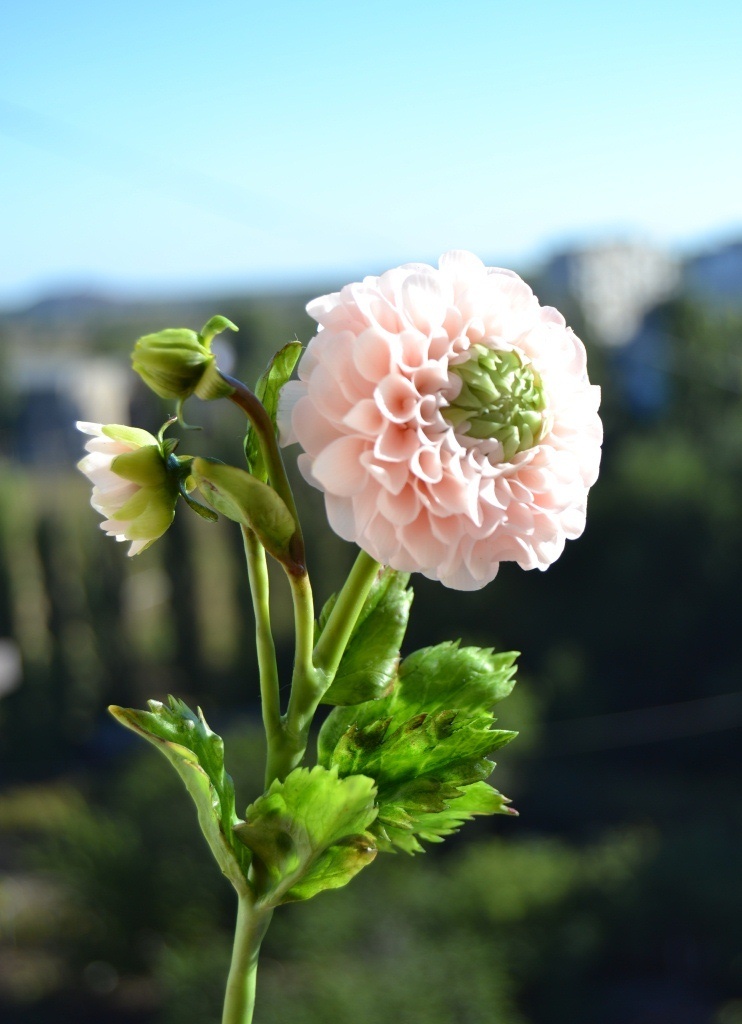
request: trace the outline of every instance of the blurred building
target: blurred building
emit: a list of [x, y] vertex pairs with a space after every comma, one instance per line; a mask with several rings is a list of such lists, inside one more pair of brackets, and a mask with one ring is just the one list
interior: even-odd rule
[[646, 314], [677, 291], [681, 278], [680, 263], [666, 252], [643, 244], [626, 242], [606, 244], [563, 252], [552, 258], [542, 270], [540, 277], [550, 292], [560, 292], [576, 301], [594, 340], [607, 347], [619, 347], [629, 344], [635, 336]]
[[667, 338], [653, 313], [658, 306], [678, 292], [682, 279], [682, 269], [679, 261], [664, 251], [641, 243], [625, 242], [604, 244], [560, 253], [547, 263], [540, 276], [540, 286], [551, 301], [568, 310], [575, 307], [590, 339], [610, 351], [609, 358], [613, 374], [628, 409], [639, 418], [654, 417], [665, 408], [669, 397], [668, 371], [671, 361], [671, 340]]

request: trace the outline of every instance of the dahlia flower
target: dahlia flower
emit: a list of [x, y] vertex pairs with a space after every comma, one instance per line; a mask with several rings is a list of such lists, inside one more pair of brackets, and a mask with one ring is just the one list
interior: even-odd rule
[[167, 530], [174, 517], [175, 504], [179, 493], [177, 479], [168, 471], [159, 440], [144, 430], [127, 426], [77, 422], [77, 429], [92, 437], [86, 444], [87, 455], [78, 463], [78, 467], [94, 485], [90, 504], [106, 518], [100, 527], [119, 542], [132, 541], [128, 555], [136, 555], [149, 546]]
[[561, 554], [566, 540], [578, 537], [584, 529], [587, 495], [598, 474], [602, 428], [598, 414], [599, 388], [588, 383], [584, 347], [557, 310], [541, 306], [528, 285], [512, 271], [487, 267], [471, 253], [454, 250], [441, 256], [438, 267], [410, 263], [313, 301], [306, 308], [320, 326], [299, 363], [299, 378], [285, 387], [278, 415], [283, 444], [298, 441], [305, 451], [298, 459], [304, 478], [324, 492], [330, 526], [342, 537], [356, 543], [376, 560], [403, 571], [418, 571], [457, 590], [477, 590], [494, 578], [502, 561], [513, 560], [526, 569], [545, 569]]

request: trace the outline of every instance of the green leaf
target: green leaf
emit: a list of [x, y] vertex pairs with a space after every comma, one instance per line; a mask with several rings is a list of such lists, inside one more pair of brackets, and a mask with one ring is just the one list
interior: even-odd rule
[[269, 553], [279, 561], [286, 561], [289, 556], [289, 543], [296, 530], [295, 520], [282, 499], [270, 486], [241, 469], [202, 458], [194, 458], [190, 472], [202, 494], [217, 510], [234, 521], [253, 530]]
[[428, 714], [422, 712], [395, 729], [390, 728], [390, 720], [380, 720], [360, 731], [354, 724], [340, 739], [333, 753], [332, 762], [343, 776], [351, 774], [368, 774], [382, 785], [387, 793], [412, 780], [430, 777], [441, 783], [450, 783], [456, 786], [470, 783], [488, 777], [494, 766], [485, 756], [511, 740], [515, 734], [507, 730], [491, 730], [492, 716], [486, 713], [466, 717], [454, 709]]
[[[371, 588], [347, 645], [333, 682], [322, 698], [323, 703], [338, 705], [354, 705], [382, 697], [392, 686], [396, 675], [401, 646], [408, 622], [413, 593], [407, 586], [409, 575], [386, 568], [380, 573]], [[318, 640], [334, 601], [334, 597], [323, 608], [317, 627], [316, 635]]]
[[318, 742], [319, 763], [327, 767], [336, 767], [340, 775], [361, 774], [374, 778], [378, 788], [379, 817], [373, 828], [380, 850], [399, 848], [413, 853], [421, 849], [419, 839], [439, 838], [454, 831], [474, 813], [508, 813], [505, 799], [489, 788], [472, 790], [489, 776], [494, 766], [487, 756], [516, 736], [512, 731], [493, 729], [492, 705], [512, 690], [515, 656], [448, 643], [417, 652], [402, 662], [395, 687], [386, 697], [354, 707], [335, 708], [323, 725]]
[[406, 808], [399, 804], [388, 803], [379, 815], [377, 845], [383, 852], [393, 852], [395, 847], [411, 854], [424, 851], [418, 839], [430, 842], [440, 842], [447, 836], [455, 833], [467, 821], [478, 815], [489, 815], [499, 813], [517, 815], [517, 811], [507, 806], [510, 801], [485, 781], [480, 781], [461, 788], [458, 795], [447, 802], [447, 806], [441, 811], [419, 811], [413, 816]]
[[267, 907], [309, 898], [322, 890], [343, 886], [376, 856], [376, 848], [373, 838], [366, 830], [378, 814], [374, 802], [376, 791], [372, 780], [362, 776], [338, 777], [338, 772], [317, 766], [310, 770], [301, 767], [292, 771], [284, 781], [274, 781], [269, 790], [246, 810], [245, 821], [235, 826], [235, 834], [252, 852], [252, 873], [259, 898]]
[[[272, 358], [268, 366], [259, 379], [255, 389], [255, 394], [266, 410], [275, 428], [278, 403], [281, 390], [290, 378], [302, 351], [302, 344], [293, 340], [280, 349]], [[245, 454], [250, 472], [261, 481], [267, 480], [267, 473], [256, 431], [250, 426], [245, 437]]]
[[470, 712], [491, 707], [507, 696], [514, 688], [517, 652], [496, 653], [492, 650], [473, 647], [461, 647], [458, 642], [447, 642], [420, 650], [406, 658], [401, 667], [400, 678], [402, 694], [411, 706], [430, 711], [446, 707]]
[[234, 839], [234, 826], [239, 820], [235, 812], [234, 785], [224, 766], [224, 745], [222, 739], [209, 728], [200, 709], [196, 715], [182, 701], [170, 697], [168, 707], [157, 701], [149, 701], [150, 711], [140, 711], [113, 706], [108, 709], [118, 721], [150, 742], [169, 760], [179, 774], [196, 805], [200, 827], [222, 871], [240, 893], [248, 892], [247, 872], [250, 862], [249, 852]]
[[335, 710], [329, 715], [320, 732], [319, 743], [319, 763], [329, 766], [329, 758], [341, 735], [353, 724], [361, 728], [383, 718], [391, 717], [393, 729], [422, 712], [429, 713], [453, 708], [468, 713], [490, 708], [510, 693], [515, 683], [517, 652], [496, 653], [491, 649], [463, 647], [457, 642], [445, 642], [436, 646], [422, 649], [404, 659], [399, 669], [398, 682], [391, 693], [380, 701]]

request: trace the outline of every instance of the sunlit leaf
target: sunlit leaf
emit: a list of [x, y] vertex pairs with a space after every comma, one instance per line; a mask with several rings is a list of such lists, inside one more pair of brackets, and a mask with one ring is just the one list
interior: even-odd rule
[[378, 788], [379, 817], [373, 828], [380, 850], [396, 847], [413, 853], [421, 849], [419, 839], [437, 840], [454, 831], [474, 814], [509, 813], [506, 800], [484, 783], [494, 766], [487, 756], [516, 736], [512, 731], [493, 729], [492, 705], [509, 693], [513, 684], [515, 653], [496, 654], [492, 651], [444, 644], [413, 654], [402, 663], [393, 690], [384, 698], [353, 707], [335, 708], [321, 729], [318, 745], [320, 765], [337, 768], [341, 776], [359, 773], [373, 778]]
[[456, 642], [447, 642], [415, 652], [403, 660], [399, 668], [398, 679], [392, 691], [380, 700], [352, 707], [336, 708], [328, 717], [321, 730], [318, 745], [319, 764], [329, 765], [329, 757], [344, 732], [353, 724], [361, 729], [381, 719], [391, 718], [392, 730], [421, 712], [430, 713], [450, 708], [471, 714], [479, 709], [488, 711], [511, 691], [514, 685], [516, 652], [496, 653], [492, 650], [461, 646]]
[[141, 711], [113, 706], [109, 709], [116, 720], [152, 743], [172, 764], [182, 779], [196, 806], [200, 827], [221, 869], [240, 893], [248, 891], [247, 874], [250, 861], [249, 852], [235, 840], [233, 830], [237, 821], [233, 781], [224, 768], [224, 745], [222, 739], [209, 728], [200, 709], [196, 715], [181, 701], [170, 696], [168, 707], [157, 701], [149, 701], [150, 711]]
[[268, 485], [242, 469], [202, 458], [194, 458], [191, 467], [191, 475], [200, 491], [215, 509], [234, 521], [253, 530], [267, 551], [281, 562], [288, 557], [289, 543], [297, 528], [293, 516], [280, 496]]
[[[256, 396], [265, 408], [275, 428], [278, 402], [282, 388], [290, 378], [302, 351], [302, 344], [296, 340], [285, 345], [274, 355], [265, 371], [258, 380], [255, 390]], [[244, 445], [248, 467], [252, 475], [263, 481], [267, 480], [267, 473], [256, 431], [251, 425], [246, 433]]]
[[322, 890], [343, 886], [376, 856], [376, 848], [373, 838], [367, 831], [377, 814], [375, 803], [376, 790], [372, 780], [363, 776], [339, 777], [336, 770], [328, 770], [318, 766], [310, 770], [304, 768], [294, 769], [283, 782], [276, 780], [265, 794], [247, 808], [244, 821], [235, 826], [235, 835], [252, 851], [254, 884], [260, 899], [268, 906], [309, 898]]
[[[395, 677], [414, 592], [406, 586], [410, 575], [384, 569], [376, 579], [367, 597], [344, 653], [332, 684], [323, 697], [323, 703], [338, 705], [354, 705], [381, 697], [390, 689]], [[329, 601], [320, 615], [317, 630], [317, 638], [321, 633], [332, 606]]]

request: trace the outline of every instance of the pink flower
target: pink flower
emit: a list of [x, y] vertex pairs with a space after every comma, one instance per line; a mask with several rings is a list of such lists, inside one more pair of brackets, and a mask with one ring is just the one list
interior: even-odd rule
[[330, 525], [342, 537], [356, 543], [378, 561], [404, 571], [418, 571], [455, 589], [476, 591], [494, 578], [502, 561], [514, 560], [524, 569], [547, 568], [561, 554], [566, 540], [578, 537], [584, 530], [587, 494], [598, 474], [602, 428], [598, 414], [599, 388], [588, 383], [584, 346], [553, 307], [542, 307], [526, 283], [512, 271], [486, 267], [469, 252], [453, 251], [442, 255], [438, 269], [424, 264], [408, 264], [312, 301], [306, 309], [320, 325], [299, 364], [299, 379], [284, 388], [279, 413], [283, 444], [298, 440], [304, 450], [298, 461], [306, 479], [324, 492]]

